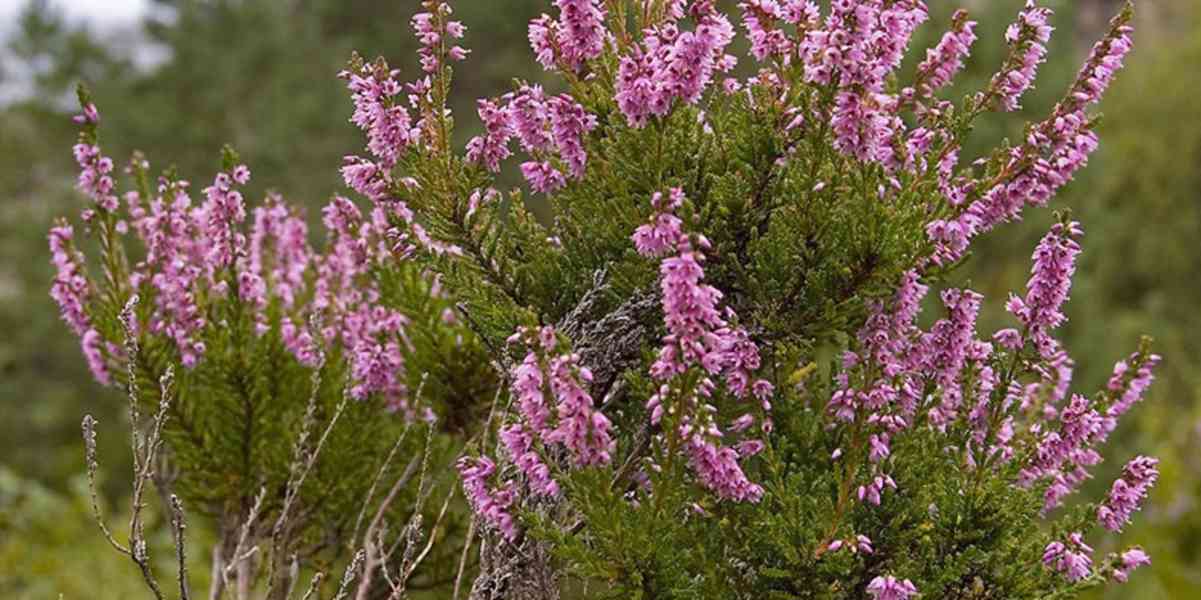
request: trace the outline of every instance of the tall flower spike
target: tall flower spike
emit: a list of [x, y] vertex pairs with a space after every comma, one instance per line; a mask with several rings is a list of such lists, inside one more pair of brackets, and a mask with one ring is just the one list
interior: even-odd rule
[[1008, 113], [1021, 108], [1020, 98], [1033, 84], [1039, 66], [1044, 62], [1047, 51], [1045, 44], [1049, 41], [1054, 28], [1049, 25], [1049, 19], [1053, 13], [1050, 9], [1037, 6], [1034, 0], [1029, 0], [1015, 22], [1006, 31], [1005, 39], [1012, 49], [1005, 65], [993, 78], [989, 91], [985, 93], [984, 99], [994, 98], [1000, 108]]
[[1084, 234], [1078, 222], [1056, 223], [1039, 244], [1034, 253], [1030, 279], [1027, 284], [1027, 295], [1023, 298], [1012, 296], [1006, 307], [1028, 330], [1032, 339], [1045, 358], [1050, 358], [1058, 348], [1058, 344], [1050, 337], [1050, 332], [1063, 324], [1067, 320], [1061, 308], [1068, 298], [1080, 248], [1078, 240]]
[[[640, 226], [632, 238], [640, 253], [649, 257], [667, 254], [660, 264], [660, 282], [664, 320], [667, 332], [657, 358], [650, 368], [650, 375], [663, 384], [647, 403], [652, 422], [658, 423], [668, 409], [679, 415], [677, 434], [682, 438], [693, 470], [702, 485], [726, 500], [758, 502], [764, 490], [748, 479], [738, 461], [763, 447], [754, 439], [734, 447], [726, 446], [726, 434], [747, 430], [751, 421], [741, 416], [724, 433], [713, 417], [717, 409], [709, 402], [717, 386], [713, 378], [724, 377], [728, 393], [741, 400], [751, 393], [762, 403], [764, 413], [770, 410], [772, 385], [762, 379], [751, 384], [751, 373], [760, 367], [758, 348], [744, 331], [730, 326], [720, 312], [721, 291], [703, 282], [703, 253], [693, 248], [693, 239], [684, 233], [674, 212], [685, 200], [682, 189], [672, 189], [667, 197], [656, 193], [651, 201], [655, 211], [651, 223]], [[700, 368], [701, 380], [690, 390], [679, 389], [678, 377], [693, 368]], [[697, 236], [695, 243], [703, 249], [709, 244], [702, 236]], [[764, 431], [770, 430], [770, 420], [762, 423]]]
[[1123, 470], [1122, 476], [1114, 482], [1104, 503], [1098, 508], [1097, 519], [1109, 531], [1120, 532], [1125, 525], [1129, 523], [1133, 514], [1137, 512], [1158, 478], [1158, 459], [1141, 456], [1130, 461]]

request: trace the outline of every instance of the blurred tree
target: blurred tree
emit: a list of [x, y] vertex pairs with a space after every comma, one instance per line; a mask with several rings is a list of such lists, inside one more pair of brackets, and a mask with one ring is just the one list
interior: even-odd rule
[[[78, 420], [87, 407], [105, 421], [121, 418], [121, 401], [96, 388], [78, 359], [78, 350], [45, 297], [52, 276], [44, 237], [52, 216], [79, 202], [70, 175], [75, 170], [69, 149], [76, 138], [66, 100], [75, 83], [86, 80], [105, 107], [106, 145], [119, 160], [138, 148], [151, 156], [169, 157], [187, 180], [206, 185], [218, 165], [218, 151], [225, 142], [235, 144], [256, 173], [248, 198], [256, 200], [272, 187], [297, 204], [315, 209], [343, 189], [337, 171], [343, 156], [361, 152], [361, 135], [346, 123], [352, 108], [343, 82], [336, 78], [354, 48], [368, 55], [383, 54], [390, 63], [408, 71], [416, 70], [414, 41], [408, 30], [415, 3], [389, 3], [366, 0], [157, 0], [141, 28], [149, 46], [132, 46], [129, 52], [162, 55], [162, 61], [146, 68], [87, 28], [70, 25], [49, 0], [29, 0], [6, 47], [31, 74], [27, 98], [0, 109], [0, 147], [21, 150], [0, 154], [0, 246], [8, 259], [0, 268], [0, 327], [12, 334], [0, 338], [0, 400], [9, 416], [0, 426], [0, 457], [20, 473], [60, 488], [79, 469]], [[457, 131], [463, 144], [477, 128], [474, 99], [506, 91], [514, 74], [536, 82], [543, 74], [530, 59], [525, 24], [547, 6], [542, 0], [507, 0], [503, 12], [490, 2], [459, 2], [458, 15], [468, 27], [473, 56], [460, 67], [453, 107], [468, 118]], [[171, 165], [154, 164], [155, 172]], [[294, 133], [304, 131], [303, 144]]]

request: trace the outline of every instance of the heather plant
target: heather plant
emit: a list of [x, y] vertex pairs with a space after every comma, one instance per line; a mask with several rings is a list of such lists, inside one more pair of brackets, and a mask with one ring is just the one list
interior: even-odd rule
[[[955, 103], [945, 93], [977, 42], [976, 23], [960, 10], [910, 73], [900, 67], [928, 13], [920, 0], [831, 1], [747, 0], [729, 14], [711, 0], [562, 0], [528, 27], [534, 57], [559, 83], [552, 87], [516, 80], [510, 93], [477, 102], [483, 133], [457, 148], [448, 102], [455, 64], [471, 57], [449, 3], [427, 0], [411, 24], [421, 45], [414, 74], [354, 55], [342, 73], [366, 147], [339, 170], [357, 200], [337, 195], [321, 212], [322, 236], [276, 194], [251, 209], [240, 191], [252, 174], [231, 148], [199, 197], [171, 168], [155, 179], [141, 155], [128, 163], [129, 192], [118, 193], [116, 166], [99, 145], [100, 115], [86, 90], [80, 91], [79, 189], [91, 199], [81, 216], [93, 259], [65, 220], [51, 230], [55, 297], [97, 381], [123, 387], [130, 398], [135, 473], [128, 545], [101, 526], [114, 547], [136, 562], [155, 596], [164, 595], [146, 555], [141, 510], [147, 482], [162, 491], [179, 549], [179, 596], [189, 596], [183, 542], [188, 510], [216, 524], [211, 595], [398, 598], [420, 591], [470, 598], [1056, 598], [1127, 579], [1150, 559], [1141, 547], [1101, 556], [1088, 545], [1090, 533], [1126, 527], [1159, 476], [1155, 458], [1132, 457], [1101, 499], [1076, 498], [1117, 423], [1142, 397], [1160, 359], [1145, 343], [1117, 363], [1105, 388], [1088, 394], [1072, 391], [1073, 361], [1058, 338], [1084, 230], [1065, 210], [1034, 250], [1028, 284], [1004, 301], [1013, 326], [981, 333], [976, 323], [984, 298], [954, 279], [975, 238], [1048, 204], [1098, 147], [1092, 112], [1131, 48], [1130, 5], [1119, 12], [1052, 113], [976, 162], [959, 161], [966, 135], [985, 114], [1016, 111], [1034, 83], [1052, 32], [1052, 11], [1029, 1], [1005, 33], [1008, 55], [985, 87]], [[84, 419], [89, 471], [96, 469], [95, 421]], [[514, 166], [525, 185], [504, 191], [498, 181]], [[341, 581], [322, 587], [334, 564], [345, 564]], [[535, 199], [551, 209], [541, 220], [526, 205]], [[304, 592], [301, 571], [317, 572]]]

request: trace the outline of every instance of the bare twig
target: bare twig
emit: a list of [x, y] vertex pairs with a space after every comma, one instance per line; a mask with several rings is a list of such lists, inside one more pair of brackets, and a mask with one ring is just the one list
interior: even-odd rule
[[84, 416], [82, 423], [83, 438], [85, 446], [85, 459], [90, 499], [94, 518], [107, 541], [119, 552], [126, 555], [131, 555], [131, 551], [117, 541], [107, 526], [100, 511], [96, 481], [96, 475], [99, 466], [96, 454], [96, 427], [98, 422], [89, 414]]
[[[358, 539], [363, 520], [379, 485], [407, 436], [411, 426], [411, 422], [405, 424], [405, 426], [377, 472], [357, 517], [353, 533], [349, 539], [352, 544]], [[422, 397], [423, 391], [428, 378], [428, 373], [423, 373], [415, 398], [419, 402]], [[416, 464], [410, 461], [410, 466], [406, 468], [406, 473]]]
[[186, 562], [186, 544], [185, 531], [187, 526], [181, 501], [176, 495], [172, 494], [170, 500], [172, 515], [172, 525], [175, 536], [175, 542], [177, 554], [178, 572], [178, 580], [181, 600], [190, 600]]
[[465, 574], [466, 568], [471, 546], [472, 546], [477, 527], [477, 518], [473, 515], [468, 531], [462, 553], [460, 559], [456, 576], [452, 600], [458, 600], [460, 594], [462, 581]]
[[248, 540], [261, 512], [266, 493], [265, 485], [259, 491], [250, 510], [242, 524], [238, 539], [231, 554], [230, 560], [226, 563], [221, 571], [221, 577], [226, 588], [230, 587], [230, 579], [242, 562], [253, 557], [259, 550], [257, 545], [247, 549]]
[[316, 595], [321, 583], [325, 576], [323, 572], [317, 571], [311, 579], [309, 587], [301, 600], [312, 600]]
[[333, 600], [345, 600], [351, 584], [355, 580], [357, 572], [363, 563], [365, 558], [365, 550], [359, 550], [345, 571], [338, 590]]

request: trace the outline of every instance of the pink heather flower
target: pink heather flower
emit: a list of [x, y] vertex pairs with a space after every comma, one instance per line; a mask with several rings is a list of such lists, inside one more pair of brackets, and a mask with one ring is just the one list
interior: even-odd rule
[[794, 47], [793, 41], [787, 32], [776, 24], [785, 23], [796, 25], [803, 22], [807, 24], [816, 22], [819, 15], [817, 6], [814, 2], [795, 0], [747, 0], [738, 4], [743, 13], [743, 21], [751, 46], [751, 53], [760, 62], [770, 57], [779, 57], [786, 65], [790, 62]]
[[1146, 355], [1140, 352], [1133, 355], [1126, 361], [1121, 361], [1116, 364], [1112, 375], [1106, 387], [1114, 399], [1106, 412], [1107, 420], [1106, 427], [1111, 432], [1117, 420], [1135, 404], [1140, 401], [1154, 379], [1154, 369], [1161, 360], [1160, 356], [1153, 354]]
[[1006, 307], [1027, 329], [1044, 357], [1049, 358], [1059, 346], [1050, 337], [1050, 331], [1057, 328], [1067, 320], [1062, 311], [1062, 305], [1067, 300], [1076, 266], [1076, 258], [1081, 250], [1077, 239], [1084, 234], [1078, 223], [1072, 222], [1067, 224], [1057, 223], [1038, 245], [1033, 256], [1033, 264], [1025, 298], [1012, 296]]
[[632, 53], [621, 58], [616, 84], [615, 98], [630, 127], [643, 128], [651, 116], [665, 116], [677, 99], [693, 105], [697, 102], [718, 71], [727, 71], [733, 67], [734, 59], [723, 53], [734, 36], [733, 27], [727, 18], [713, 7], [713, 0], [700, 0], [688, 9], [696, 21], [696, 29], [682, 32], [672, 20], [646, 32], [643, 45], [633, 49]]
[[870, 582], [867, 588], [868, 593], [876, 600], [906, 600], [912, 596], [916, 595], [918, 591], [915, 585], [909, 579], [899, 580], [890, 575], [888, 576], [878, 576]]
[[88, 329], [81, 337], [81, 347], [87, 363], [94, 378], [102, 385], [111, 385], [112, 379], [105, 359], [104, 352], [105, 343], [102, 335], [95, 329]]
[[132, 280], [136, 284], [148, 283], [153, 289], [154, 306], [149, 325], [150, 332], [164, 335], [174, 342], [182, 363], [189, 368], [196, 365], [205, 352], [205, 344], [197, 339], [200, 331], [208, 323], [196, 297], [206, 281], [213, 287], [220, 289], [211, 277], [206, 278], [208, 252], [212, 248], [205, 232], [208, 225], [208, 213], [193, 207], [187, 192], [187, 182], [163, 183], [159, 188], [159, 196], [152, 200], [146, 209], [139, 209], [133, 228], [146, 247], [146, 257], [135, 265]]
[[1135, 547], [1126, 551], [1120, 555], [1120, 564], [1115, 568], [1113, 576], [1115, 580], [1121, 583], [1127, 582], [1131, 572], [1142, 565], [1151, 565], [1151, 559], [1141, 548]]
[[960, 377], [968, 358], [968, 353], [974, 337], [976, 322], [983, 296], [973, 291], [951, 289], [943, 292], [942, 299], [949, 313], [949, 317], [936, 323], [922, 339], [928, 358], [928, 366], [942, 393], [942, 403], [930, 411], [930, 420], [935, 426], [944, 427], [956, 417], [962, 400]]
[[611, 423], [595, 406], [595, 402], [583, 387], [591, 378], [591, 372], [579, 365], [577, 355], [552, 353], [556, 343], [554, 329], [548, 326], [534, 332], [523, 327], [509, 339], [514, 342], [523, 341], [530, 350], [521, 364], [514, 368], [512, 375], [512, 388], [522, 419], [522, 429], [536, 436], [546, 445], [560, 445], [566, 448], [575, 465], [580, 467], [608, 464], [615, 449], [615, 443], [610, 433]]
[[94, 104], [89, 102], [82, 107], [81, 114], [72, 117], [73, 122], [80, 125], [95, 125], [99, 123], [100, 119], [100, 115], [97, 108]]
[[892, 149], [890, 142], [893, 135], [901, 126], [899, 118], [894, 115], [890, 105], [894, 100], [883, 94], [872, 97], [864, 97], [852, 92], [842, 92], [837, 96], [830, 124], [835, 134], [834, 147], [841, 152], [864, 162], [875, 162], [886, 163], [892, 160]]
[[578, 71], [585, 62], [597, 57], [603, 52], [605, 43], [609, 36], [603, 24], [607, 13], [600, 0], [554, 0], [560, 14], [557, 22], [546, 14], [530, 22], [528, 33], [529, 40], [538, 60], [547, 70], [554, 70], [561, 65], [572, 71]]
[[1005, 38], [1011, 49], [1011, 54], [1004, 67], [994, 77], [990, 86], [990, 92], [995, 95], [1002, 110], [1010, 112], [1020, 109], [1020, 98], [1033, 84], [1038, 67], [1045, 61], [1046, 49], [1045, 45], [1050, 39], [1053, 29], [1048, 22], [1053, 13], [1050, 9], [1037, 6], [1034, 0], [1028, 0], [1017, 21], [1008, 27]]
[[559, 491], [558, 485], [551, 477], [549, 468], [534, 449], [532, 436], [524, 430], [521, 424], [514, 424], [501, 429], [499, 435], [501, 440], [513, 461], [526, 477], [532, 491], [538, 495], [554, 497], [558, 495]]
[[390, 178], [388, 172], [372, 161], [355, 156], [346, 156], [340, 171], [347, 186], [366, 197], [372, 200], [378, 201], [386, 199]]
[[703, 486], [713, 491], [720, 497], [727, 500], [757, 502], [762, 498], [763, 488], [753, 483], [747, 478], [738, 462], [739, 453], [733, 448], [719, 446], [702, 434], [698, 433], [688, 439], [686, 449], [690, 459], [690, 465]]
[[201, 231], [209, 247], [205, 256], [205, 267], [207, 275], [215, 282], [220, 271], [233, 265], [234, 259], [245, 251], [246, 241], [245, 237], [239, 230], [247, 215], [245, 204], [242, 194], [233, 187], [235, 182], [230, 174], [222, 172], [217, 174], [212, 185], [204, 189], [206, 200], [196, 213], [200, 218]]
[[542, 65], [545, 70], [556, 70], [555, 57], [555, 49], [557, 25], [550, 15], [543, 14], [539, 17], [531, 20], [528, 26], [528, 39], [535, 56], [536, 61]]
[[1130, 15], [1123, 13], [1114, 18], [1110, 34], [1095, 44], [1077, 77], [1072, 89], [1071, 98], [1082, 105], [1097, 103], [1110, 85], [1117, 71], [1122, 68], [1124, 59], [1133, 46], [1130, 35], [1134, 29], [1127, 24]]
[[638, 227], [631, 237], [639, 254], [649, 257], [661, 257], [675, 250], [684, 236], [682, 229], [682, 222], [673, 212], [683, 204], [684, 192], [679, 188], [672, 188], [667, 199], [660, 191], [653, 194], [651, 203], [655, 210], [651, 217], [651, 222]]
[[266, 282], [272, 296], [279, 299], [283, 308], [295, 307], [298, 297], [305, 289], [305, 276], [313, 254], [308, 244], [308, 228], [303, 216], [294, 211], [290, 211], [277, 195], [271, 195], [265, 205], [254, 209], [254, 222], [251, 233], [249, 258], [251, 270]]
[[550, 125], [546, 96], [540, 86], [524, 86], [510, 98], [508, 109], [512, 125], [523, 150], [531, 155], [550, 150], [552, 140], [549, 129]]
[[918, 66], [919, 93], [925, 97], [931, 96], [934, 92], [948, 85], [963, 67], [965, 58], [970, 55], [970, 51], [977, 38], [974, 31], [977, 23], [968, 19], [966, 10], [958, 10], [952, 18], [952, 26], [950, 31], [946, 32], [940, 41], [934, 48], [927, 50], [926, 59]]
[[578, 180], [583, 177], [587, 159], [587, 154], [583, 145], [583, 137], [597, 126], [596, 116], [586, 112], [582, 106], [574, 101], [570, 96], [565, 94], [549, 99], [548, 108], [552, 136], [561, 158], [567, 163], [571, 176]]
[[[487, 134], [472, 139], [468, 146], [468, 159], [484, 165], [492, 171], [498, 170], [500, 161], [510, 155], [508, 144], [513, 137], [517, 138], [523, 150], [534, 158], [521, 164], [522, 174], [534, 190], [543, 193], [552, 193], [565, 186], [569, 176], [576, 181], [584, 177], [587, 159], [584, 137], [597, 126], [597, 119], [566, 93], [548, 98], [540, 86], [527, 86], [501, 98], [507, 103], [502, 106], [493, 101], [481, 101], [479, 112], [485, 123]], [[548, 159], [555, 154], [567, 166], [567, 174]]]
[[119, 207], [119, 201], [114, 192], [115, 184], [112, 175], [114, 164], [110, 158], [102, 155], [99, 146], [80, 142], [74, 146], [74, 156], [81, 170], [77, 182], [78, 189], [93, 200], [94, 207], [105, 213], [114, 213]]
[[1088, 476], [1087, 468], [1098, 464], [1102, 457], [1093, 447], [1105, 437], [1104, 418], [1087, 398], [1075, 394], [1059, 416], [1059, 429], [1044, 432], [1035, 451], [1031, 464], [1020, 472], [1018, 482], [1020, 486], [1026, 487], [1039, 478], [1049, 479], [1051, 484], [1044, 495], [1044, 512], [1048, 512], [1061, 504], [1062, 499], [1074, 491]]
[[[723, 499], [758, 502], [764, 490], [747, 478], [738, 462], [739, 457], [752, 455], [762, 447], [758, 441], [744, 442], [733, 448], [720, 443], [726, 436], [712, 417], [716, 409], [708, 401], [716, 387], [714, 378], [723, 377], [727, 390], [734, 398], [744, 398], [753, 390], [766, 412], [770, 409], [771, 385], [766, 382], [751, 382], [751, 373], [761, 367], [758, 349], [744, 330], [729, 326], [719, 309], [722, 292], [703, 283], [702, 253], [693, 250], [693, 241], [681, 231], [680, 221], [672, 213], [686, 200], [681, 189], [672, 189], [668, 196], [656, 193], [651, 200], [655, 211], [651, 224], [640, 226], [632, 237], [639, 252], [648, 257], [668, 254], [660, 263], [662, 303], [667, 334], [649, 374], [662, 383], [660, 390], [647, 401], [652, 422], [660, 422], [669, 400], [676, 403], [670, 410], [683, 410], [678, 432], [685, 441], [692, 468], [700, 483]], [[671, 381], [698, 366], [701, 370], [702, 378], [685, 397], [675, 398]], [[745, 415], [735, 419], [727, 434], [747, 430], [751, 423]], [[707, 240], [698, 236], [696, 243], [703, 247], [708, 245]], [[765, 431], [770, 429], [769, 421], [764, 420]]]
[[1120, 532], [1123, 526], [1129, 523], [1132, 515], [1138, 511], [1158, 477], [1158, 460], [1140, 455], [1126, 464], [1121, 477], [1114, 482], [1104, 503], [1098, 508], [1097, 519], [1109, 531]]
[[521, 164], [520, 168], [525, 179], [535, 191], [547, 194], [552, 193], [566, 186], [566, 179], [563, 173], [549, 162], [528, 161]]
[[466, 29], [461, 22], [447, 20], [453, 11], [448, 3], [435, 0], [427, 0], [422, 4], [429, 12], [418, 13], [412, 17], [411, 25], [420, 44], [418, 51], [422, 68], [426, 73], [437, 73], [443, 64], [443, 60], [461, 61], [466, 59], [470, 51], [452, 43], [453, 39], [460, 39], [464, 36]]
[[1060, 572], [1070, 581], [1075, 582], [1085, 578], [1091, 574], [1093, 549], [1084, 543], [1082, 534], [1077, 532], [1069, 535], [1066, 544], [1057, 540], [1049, 544], [1044, 551], [1043, 562], [1046, 566]]
[[506, 108], [499, 107], [495, 102], [481, 98], [478, 102], [478, 113], [484, 124], [486, 133], [481, 136], [476, 136], [468, 143], [466, 156], [468, 160], [485, 166], [489, 171], [496, 172], [500, 167], [500, 162], [512, 154], [509, 148], [508, 142], [515, 134], [514, 130], [510, 124], [510, 116]]
[[407, 387], [404, 383], [404, 331], [409, 321], [399, 312], [380, 306], [365, 306], [345, 317], [342, 337], [347, 349], [352, 381], [350, 391], [352, 398], [362, 400], [374, 393], [383, 395], [392, 411], [406, 408]]
[[397, 162], [401, 154], [407, 147], [417, 144], [420, 137], [420, 130], [413, 125], [411, 117], [406, 107], [397, 100], [402, 88], [395, 78], [399, 71], [385, 69], [386, 65], [365, 65], [360, 73], [345, 72], [340, 75], [346, 79], [355, 109], [350, 121], [367, 134], [368, 150], [380, 163], [382, 170], [389, 171]]
[[457, 463], [465, 494], [474, 512], [490, 525], [495, 528], [507, 539], [511, 541], [516, 537], [516, 524], [510, 509], [514, 501], [514, 493], [511, 485], [495, 490], [489, 489], [488, 480], [496, 471], [495, 464], [484, 456], [479, 458], [461, 457]]
[[84, 270], [85, 261], [83, 255], [73, 247], [74, 229], [64, 221], [59, 221], [49, 232], [48, 238], [52, 261], [57, 271], [49, 293], [59, 306], [61, 318], [77, 336], [82, 336], [91, 329], [91, 322], [85, 309], [90, 295], [90, 286]]

